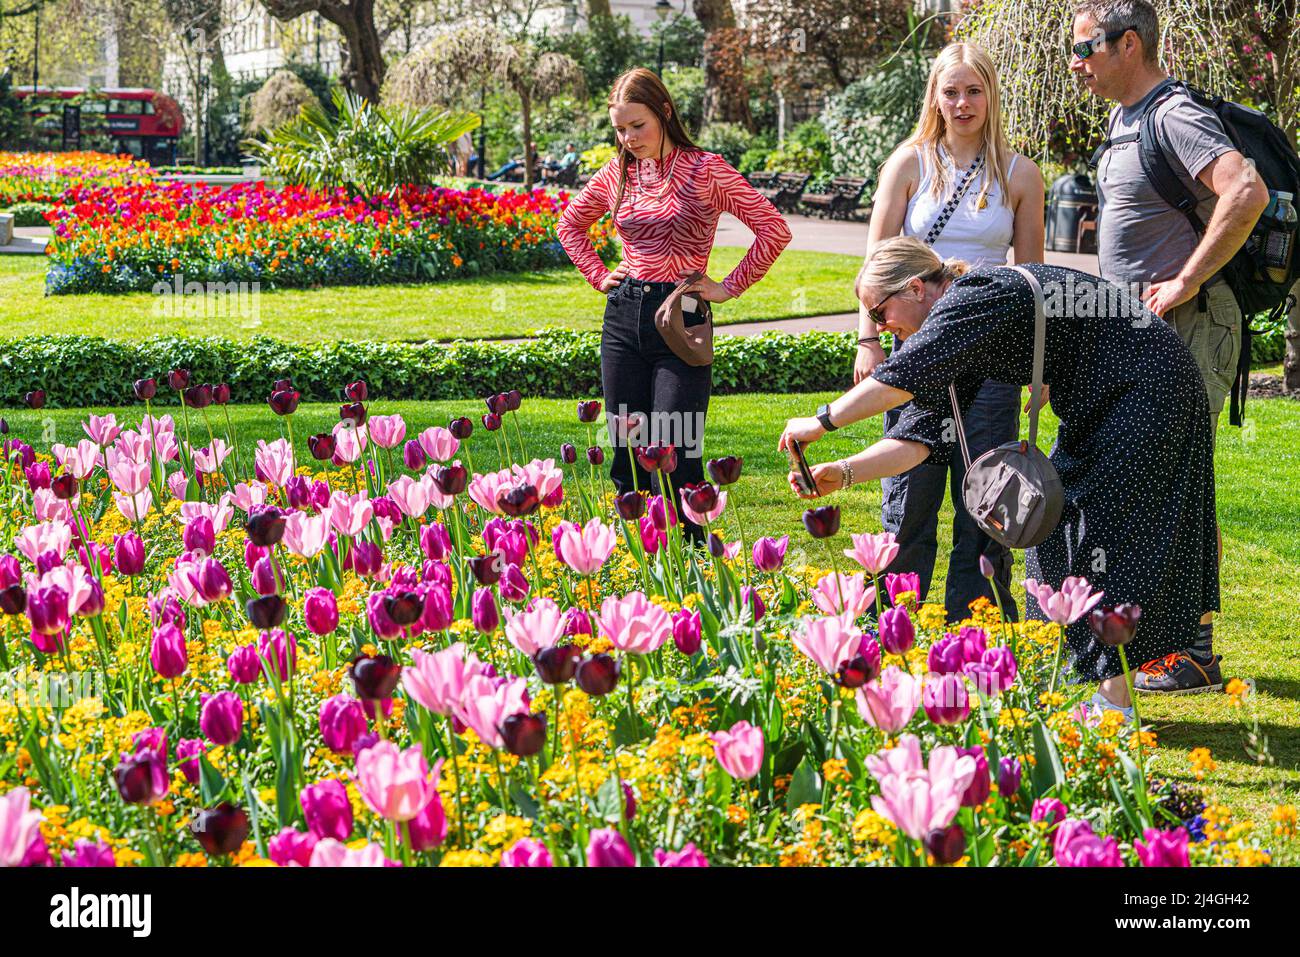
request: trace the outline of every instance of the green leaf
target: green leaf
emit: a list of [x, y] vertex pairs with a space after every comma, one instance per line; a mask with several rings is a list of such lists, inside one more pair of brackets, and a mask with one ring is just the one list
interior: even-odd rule
[[1048, 794], [1059, 795], [1066, 781], [1066, 777], [1057, 747], [1052, 734], [1041, 719], [1034, 723], [1032, 732], [1035, 760], [1031, 773], [1033, 789], [1032, 797], [1036, 799]]
[[608, 823], [615, 823], [621, 821], [621, 812], [620, 807], [623, 797], [616, 778], [611, 774], [605, 780], [597, 791], [593, 803], [597, 814]]
[[613, 733], [615, 744], [621, 746], [627, 746], [642, 740], [645, 735], [646, 727], [644, 722], [639, 716], [629, 713], [626, 708], [621, 708], [616, 718]]
[[510, 788], [510, 796], [523, 816], [535, 821], [540, 821], [540, 806], [530, 793], [519, 782], [514, 782]]
[[199, 755], [200, 787], [201, 800], [204, 807], [212, 807], [220, 802], [227, 787], [227, 783], [223, 776], [216, 770], [208, 760], [206, 754]]
[[786, 798], [786, 806], [789, 811], [796, 810], [800, 805], [820, 802], [821, 798], [822, 783], [820, 774], [814, 769], [812, 764], [806, 756], [794, 772]]

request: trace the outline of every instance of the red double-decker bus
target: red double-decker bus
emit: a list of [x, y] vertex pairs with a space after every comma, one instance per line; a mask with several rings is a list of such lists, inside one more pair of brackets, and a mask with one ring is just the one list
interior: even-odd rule
[[108, 152], [129, 154], [146, 160], [156, 166], [176, 163], [177, 140], [183, 130], [183, 116], [180, 106], [171, 96], [147, 88], [106, 88], [89, 90], [65, 87], [58, 88], [19, 86], [12, 91], [20, 98], [33, 100], [32, 118], [35, 134], [48, 141], [49, 148], [82, 148], [81, 137], [107, 137], [111, 142]]

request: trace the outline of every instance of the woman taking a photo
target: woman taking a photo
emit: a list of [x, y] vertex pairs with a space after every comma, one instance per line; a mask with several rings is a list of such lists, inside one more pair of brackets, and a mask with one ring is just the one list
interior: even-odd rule
[[[1201, 614], [1219, 609], [1213, 463], [1207, 399], [1199, 371], [1175, 330], [1110, 283], [1074, 270], [1032, 263], [1025, 267], [1046, 291], [1047, 315], [1043, 371], [1060, 424], [1051, 458], [1064, 488], [1064, 508], [1059, 522], [1044, 543], [1025, 552], [1028, 577], [1059, 589], [1067, 576], [1085, 576], [1107, 604], [1136, 603], [1142, 613], [1128, 659], [1143, 662], [1184, 648], [1197, 634]], [[951, 382], [964, 416], [987, 378], [1020, 385], [1031, 382], [1035, 318], [1034, 297], [1027, 279], [1009, 267], [984, 267], [969, 273], [961, 261], [943, 260], [916, 238], [898, 237], [879, 244], [857, 278], [855, 293], [885, 330], [907, 336], [907, 343], [816, 417], [790, 419], [778, 444], [816, 442], [825, 432], [907, 404], [884, 438], [850, 459], [812, 468], [818, 491], [824, 495], [851, 484], [898, 474], [925, 461], [946, 462], [953, 458]], [[1117, 648], [1097, 642], [1084, 619], [1066, 628], [1079, 676], [1101, 682], [1095, 708], [1130, 708]], [[1028, 612], [1043, 618], [1031, 594]], [[1087, 298], [1087, 308], [1069, 308]]]
[[[974, 266], [1006, 264], [1009, 250], [1015, 264], [1044, 261], [1044, 190], [1040, 172], [1032, 160], [1011, 150], [1002, 127], [1000, 96], [995, 67], [985, 51], [971, 44], [955, 43], [943, 48], [932, 67], [917, 128], [883, 166], [869, 227], [867, 257], [881, 241], [898, 235], [915, 236], [930, 245], [941, 258], [958, 258]], [[1015, 605], [1009, 590], [1012, 561], [1010, 551], [980, 531], [960, 500], [964, 465], [959, 459], [949, 467], [928, 462], [882, 482], [882, 526], [894, 533], [901, 550], [888, 571], [915, 571], [920, 575], [921, 599], [928, 593], [936, 560], [938, 513], [950, 480], [955, 511], [944, 599], [950, 620], [964, 617], [971, 602], [980, 597], [995, 599], [980, 568], [981, 555], [991, 561], [1003, 606], [1015, 618]], [[966, 423], [973, 457], [1018, 437], [1020, 388], [1016, 385], [989, 380], [982, 385]], [[877, 328], [866, 308], [859, 307], [859, 346], [854, 365], [854, 383], [862, 381], [884, 358]], [[895, 424], [903, 410], [886, 412], [885, 429]]]
[[[712, 384], [711, 365], [691, 366], [670, 349], [655, 323], [655, 312], [678, 282], [696, 271], [705, 274], [686, 289], [704, 303], [722, 303], [738, 296], [763, 277], [792, 237], [780, 213], [720, 156], [697, 148], [684, 128], [666, 88], [653, 72], [639, 67], [618, 77], [606, 102], [617, 139], [617, 155], [595, 175], [563, 213], [556, 231], [566, 252], [590, 284], [607, 295], [601, 342], [602, 385], [613, 448], [611, 476], [619, 493], [652, 487], [650, 474], [637, 463], [633, 472], [626, 445], [670, 444], [677, 447], [677, 468], [670, 478], [674, 490], [703, 480], [702, 433]], [[706, 270], [720, 213], [730, 212], [754, 233], [755, 241], [736, 267], [720, 282], [708, 277]], [[611, 210], [624, 258], [612, 272], [599, 257], [587, 233], [589, 227]], [[682, 310], [687, 327], [708, 321], [708, 306], [690, 307], [689, 299]], [[628, 432], [617, 425], [630, 415], [643, 416], [647, 427]], [[686, 532], [699, 541], [703, 530], [682, 516]]]

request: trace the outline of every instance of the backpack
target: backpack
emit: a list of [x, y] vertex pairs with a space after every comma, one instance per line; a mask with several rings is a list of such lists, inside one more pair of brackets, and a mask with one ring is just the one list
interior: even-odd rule
[[[1105, 150], [1115, 144], [1138, 141], [1142, 168], [1153, 187], [1165, 202], [1185, 215], [1199, 239], [1206, 229], [1196, 211], [1197, 200], [1170, 165], [1155, 120], [1157, 107], [1180, 91], [1215, 114], [1235, 148], [1251, 161], [1270, 192], [1287, 192], [1300, 201], [1300, 157], [1283, 131], [1261, 112], [1204, 92], [1173, 79], [1145, 106], [1138, 132], [1106, 140], [1095, 150], [1088, 164], [1095, 171]], [[1300, 261], [1295, 224], [1290, 225], [1292, 253], [1289, 271], [1284, 281], [1276, 282], [1265, 270], [1263, 263], [1264, 241], [1268, 232], [1280, 227], [1261, 218], [1246, 241], [1220, 273], [1233, 292], [1242, 312], [1242, 350], [1231, 394], [1230, 423], [1241, 426], [1248, 386], [1251, 355], [1251, 316], [1270, 309], [1269, 322], [1276, 321], [1287, 307], [1291, 287], [1300, 279]]]

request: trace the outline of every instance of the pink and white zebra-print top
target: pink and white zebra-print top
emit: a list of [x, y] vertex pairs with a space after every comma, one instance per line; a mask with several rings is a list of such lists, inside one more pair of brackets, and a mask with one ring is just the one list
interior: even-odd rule
[[[737, 218], [756, 235], [750, 250], [721, 283], [735, 297], [762, 278], [791, 239], [791, 232], [779, 212], [718, 154], [674, 147], [661, 162], [650, 158], [630, 162], [628, 180], [615, 224], [632, 277], [646, 281], [675, 282], [694, 270], [706, 271], [718, 220], [724, 210]], [[557, 227], [558, 238], [566, 252], [589, 283], [598, 288], [609, 272], [588, 238], [587, 229], [613, 207], [618, 188], [619, 166], [617, 157], [596, 173], [563, 213]]]

